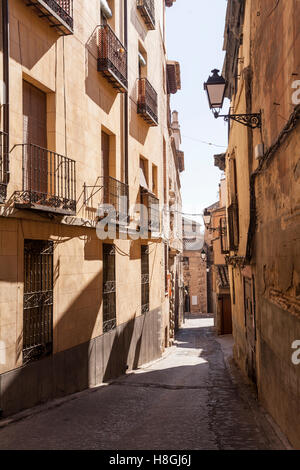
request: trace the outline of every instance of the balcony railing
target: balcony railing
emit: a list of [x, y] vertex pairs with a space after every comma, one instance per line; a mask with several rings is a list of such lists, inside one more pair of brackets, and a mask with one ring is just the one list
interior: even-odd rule
[[6, 199], [7, 192], [8, 174], [8, 164], [7, 141], [7, 134], [1, 131], [0, 132], [0, 203], [4, 203]]
[[154, 30], [155, 28], [155, 11], [154, 0], [137, 0], [137, 7], [141, 14], [148, 29], [150, 30]]
[[141, 214], [142, 222], [141, 220], [141, 225], [143, 229], [148, 229], [148, 230], [156, 233], [160, 231], [160, 216], [159, 199], [152, 194], [143, 188], [141, 188], [141, 203], [145, 208], [145, 212]]
[[150, 126], [158, 126], [158, 100], [156, 92], [150, 83], [146, 78], [139, 78], [138, 81], [138, 112], [143, 118]]
[[32, 209], [56, 213], [64, 215], [76, 215], [76, 176], [75, 161], [51, 151], [33, 144], [22, 144], [23, 176], [23, 190], [15, 192], [15, 207], [22, 209]]
[[129, 191], [128, 189], [128, 185], [112, 177], [99, 177], [96, 185], [90, 186], [84, 185], [84, 199], [86, 207], [97, 205], [95, 206], [100, 206], [99, 215], [105, 217], [107, 212], [105, 207], [101, 209], [102, 205], [114, 207], [116, 220], [113, 220], [117, 223], [127, 223], [127, 203]]
[[116, 89], [120, 92], [125, 93], [128, 87], [127, 74], [127, 51], [108, 24], [99, 26], [98, 39], [98, 70], [112, 85]]
[[74, 26], [73, 21], [73, 0], [25, 0], [26, 6], [30, 7], [34, 7], [37, 11], [40, 17], [47, 19], [50, 24], [50, 27], [55, 29], [62, 35], [68, 35], [73, 34], [73, 30]]

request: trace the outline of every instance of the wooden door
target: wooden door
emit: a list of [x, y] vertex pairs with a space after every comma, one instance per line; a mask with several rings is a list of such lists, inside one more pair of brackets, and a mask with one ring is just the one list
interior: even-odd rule
[[24, 148], [25, 190], [42, 193], [47, 193], [48, 181], [47, 182], [48, 168], [48, 155], [46, 150], [47, 146], [47, 99], [46, 94], [34, 86], [23, 80], [23, 136]]
[[232, 334], [232, 320], [231, 303], [231, 299], [229, 295], [224, 295], [222, 298], [221, 302], [222, 308], [222, 334], [224, 335], [228, 334]]
[[106, 178], [109, 176], [109, 159], [110, 147], [109, 142], [110, 144], [110, 138], [108, 134], [102, 131], [101, 136], [101, 142], [102, 162], [102, 176]]
[[101, 170], [103, 179], [104, 191], [104, 201], [102, 201], [106, 204], [110, 204], [114, 201], [111, 201], [110, 193], [109, 172], [109, 165], [110, 143], [110, 138], [108, 134], [103, 131], [102, 130], [101, 137]]

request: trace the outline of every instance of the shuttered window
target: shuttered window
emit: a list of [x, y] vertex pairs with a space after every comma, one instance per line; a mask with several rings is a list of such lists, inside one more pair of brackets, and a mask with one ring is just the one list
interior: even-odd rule
[[116, 328], [116, 284], [115, 261], [115, 246], [108, 244], [104, 244], [103, 247], [103, 333], [107, 332], [115, 328]]
[[[46, 94], [34, 86], [23, 80], [23, 130], [24, 156], [24, 190], [33, 191], [46, 194], [48, 191], [48, 154], [46, 150], [47, 146], [47, 103]], [[39, 147], [32, 147], [25, 144], [33, 144]]]

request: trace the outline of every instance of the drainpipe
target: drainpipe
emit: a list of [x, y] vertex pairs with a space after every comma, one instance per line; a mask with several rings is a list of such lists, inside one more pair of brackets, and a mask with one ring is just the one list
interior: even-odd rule
[[9, 0], [2, 0], [2, 18], [3, 40], [3, 104], [3, 130], [6, 135], [4, 138], [5, 139], [4, 154], [4, 183], [7, 184], [9, 183], [10, 174], [9, 169], [9, 67], [10, 45], [9, 18]]
[[[129, 184], [128, 165], [128, 156], [129, 152], [128, 145], [128, 133], [129, 129], [128, 112], [128, 92], [126, 91], [124, 98], [124, 143], [125, 177], [125, 184], [127, 185]], [[128, 54], [128, 15], [127, 0], [124, 0], [124, 45], [126, 49]], [[127, 219], [129, 224], [129, 189], [128, 187], [127, 210]], [[128, 55], [127, 56], [127, 78], [128, 76]]]

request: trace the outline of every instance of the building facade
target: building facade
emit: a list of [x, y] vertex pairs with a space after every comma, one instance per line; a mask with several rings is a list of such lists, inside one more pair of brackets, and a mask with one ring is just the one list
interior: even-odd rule
[[[169, 152], [170, 158], [168, 162], [168, 175], [165, 212], [167, 222], [166, 224], [169, 228], [169, 233], [166, 233], [166, 238], [168, 242], [168, 256], [167, 289], [169, 289], [170, 309], [170, 336], [172, 342], [175, 337], [175, 333], [183, 323], [184, 307], [184, 288], [182, 264], [183, 241], [182, 224], [182, 208], [181, 189], [180, 174], [185, 170], [184, 161], [184, 152], [180, 149], [181, 145], [181, 135], [178, 115], [178, 111], [173, 111], [171, 116], [170, 129], [170, 137], [171, 151]], [[180, 82], [177, 77], [177, 85], [172, 87], [172, 93], [176, 92], [180, 87]], [[168, 62], [168, 68], [169, 74], [171, 73], [174, 62]], [[179, 75], [179, 64], [175, 62], [175, 69]], [[172, 82], [170, 74], [169, 84]]]
[[178, 65], [167, 61], [165, 42], [166, 6], [172, 6], [173, 2], [142, 0], [39, 0], [35, 2], [2, 0], [2, 20], [1, 72], [4, 84], [2, 98], [0, 176], [0, 408], [5, 415], [58, 396], [66, 395], [106, 381], [161, 355], [170, 335], [169, 296], [165, 291], [165, 249], [161, 214], [168, 177], [168, 161], [173, 159], [169, 133], [170, 95], [177, 87]]
[[222, 177], [219, 187], [219, 201], [208, 208], [204, 210], [205, 236], [205, 244], [204, 249], [207, 259], [208, 292], [208, 296], [211, 300], [212, 308], [211, 313], [214, 313], [216, 330], [219, 335], [232, 334], [232, 326], [231, 303], [228, 268], [225, 257], [228, 253], [226, 208], [227, 194], [226, 179]]
[[226, 52], [223, 74], [228, 83], [226, 94], [231, 100], [231, 113], [242, 114], [261, 113], [261, 126], [253, 129], [231, 120], [229, 143], [226, 159], [226, 175], [228, 187], [228, 202], [227, 206], [229, 253], [228, 258], [233, 317], [234, 353], [236, 361], [257, 386], [259, 398], [295, 447], [300, 448], [299, 406], [300, 386], [300, 367], [293, 358], [295, 340], [300, 340], [300, 305], [299, 301], [300, 257], [299, 215], [300, 199], [300, 163], [298, 150], [300, 134], [299, 81], [300, 67], [299, 46], [300, 3], [296, 1], [274, 2], [254, 0], [228, 0], [224, 48]]
[[207, 260], [203, 258], [202, 252], [204, 244], [204, 236], [201, 230], [201, 226], [198, 222], [183, 218], [183, 271], [185, 291], [185, 313], [199, 314], [200, 313], [205, 314], [208, 312], [207, 303], [207, 295], [208, 291], [207, 286]]

